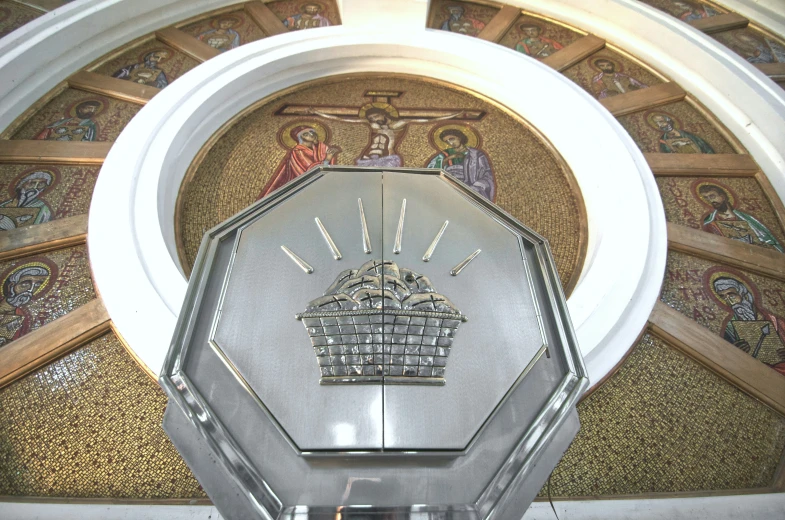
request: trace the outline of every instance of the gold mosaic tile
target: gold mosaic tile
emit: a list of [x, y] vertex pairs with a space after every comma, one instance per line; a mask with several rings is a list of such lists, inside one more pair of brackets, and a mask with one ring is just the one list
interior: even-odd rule
[[230, 50], [244, 44], [264, 38], [265, 34], [246, 13], [243, 9], [210, 16], [199, 21], [191, 23], [179, 29], [222, 52]]
[[0, 230], [7, 230], [46, 222], [61, 218], [88, 213], [92, 193], [100, 168], [96, 166], [39, 166], [0, 164]]
[[0, 262], [0, 283], [2, 283], [2, 299], [0, 299], [0, 347], [68, 313], [95, 298], [90, 272], [86, 246], [78, 246], [4, 262]]
[[643, 89], [662, 82], [658, 77], [648, 70], [627, 57], [606, 48], [592, 55], [585, 60], [565, 70], [563, 74], [598, 99], [603, 99], [625, 93]]
[[500, 40], [499, 44], [539, 60], [546, 58], [582, 37], [580, 33], [558, 24], [529, 15], [521, 15]]
[[691, 22], [728, 12], [715, 4], [694, 0], [639, 0], [642, 2], [667, 13], [686, 22]]
[[0, 3], [0, 37], [4, 36], [44, 14], [44, 12], [16, 2], [2, 0]]
[[785, 63], [785, 41], [751, 27], [717, 33], [710, 36], [726, 46], [751, 63], [755, 64], [770, 63]]
[[482, 30], [499, 11], [498, 7], [479, 3], [448, 0], [431, 0], [428, 27], [476, 37]]
[[68, 141], [113, 141], [141, 107], [137, 105], [69, 88], [56, 96], [25, 121], [13, 135], [11, 139], [30, 139]]
[[[397, 160], [397, 166], [426, 167], [441, 155], [437, 138], [444, 128], [458, 129], [469, 137], [469, 144], [489, 159], [489, 169], [483, 171], [487, 185], [474, 185], [476, 190], [549, 239], [559, 271], [566, 284], [578, 267], [581, 254], [581, 216], [583, 212], [571, 189], [570, 178], [546, 145], [526, 126], [489, 102], [439, 83], [407, 77], [363, 77], [351, 76], [303, 86], [258, 108], [239, 121], [218, 140], [198, 168], [192, 180], [186, 179], [180, 194], [179, 228], [186, 268], [192, 265], [204, 232], [247, 206], [275, 187], [279, 179], [285, 181], [310, 168], [309, 162], [320, 163], [327, 158], [330, 147], [340, 147], [333, 159], [334, 164], [369, 164], [364, 157], [370, 146], [370, 125], [337, 121], [315, 113], [329, 114], [336, 106], [361, 108], [372, 100], [366, 94], [373, 91], [391, 94], [386, 106], [397, 115], [397, 110], [410, 108], [409, 118], [459, 114], [459, 120], [407, 124], [391, 155], [379, 159], [387, 167], [395, 166], [387, 160]], [[319, 156], [294, 150], [296, 133], [307, 127], [315, 128], [320, 136]], [[292, 167], [293, 156], [301, 163]], [[459, 166], [456, 175], [463, 175]]]
[[665, 276], [660, 299], [666, 304], [727, 340], [729, 348], [739, 348], [785, 375], [785, 283], [675, 251], [669, 251]]
[[715, 126], [686, 101], [680, 101], [645, 111], [622, 116], [617, 118], [643, 152], [678, 153], [736, 153], [732, 146], [722, 136]]
[[[762, 488], [771, 485], [785, 445], [785, 419], [781, 416], [654, 336], [646, 333], [621, 367], [611, 378], [578, 405], [581, 428], [576, 438], [551, 475], [550, 495], [564, 497]], [[539, 496], [548, 496], [546, 484]]]
[[329, 26], [341, 24], [339, 10], [336, 4], [335, 0], [321, 0], [312, 2], [307, 0], [284, 0], [266, 3], [266, 5], [283, 23], [290, 31]]
[[129, 49], [116, 53], [102, 59], [100, 64], [93, 66], [90, 71], [160, 88], [164, 87], [199, 64], [196, 60], [154, 39], [152, 39]]
[[37, 6], [45, 10], [50, 11], [69, 3], [75, 0], [24, 0], [26, 4]]
[[696, 177], [657, 177], [656, 180], [659, 187], [668, 221], [733, 239], [782, 252], [785, 244], [785, 235], [775, 211], [759, 184], [753, 177], [715, 179]]
[[88, 498], [135, 498], [140, 499], [205, 498], [205, 494], [162, 429], [161, 423], [167, 399], [160, 388], [135, 363], [112, 333], [99, 338], [59, 360], [0, 390], [0, 495]]

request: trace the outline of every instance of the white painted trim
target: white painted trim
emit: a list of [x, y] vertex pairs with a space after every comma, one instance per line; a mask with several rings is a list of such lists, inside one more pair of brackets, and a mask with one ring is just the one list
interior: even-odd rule
[[[628, 520], [632, 518], [639, 520], [715, 520], [720, 519], [771, 520], [785, 517], [785, 494], [781, 493], [771, 494], [661, 499], [642, 499], [575, 501], [553, 501], [559, 520]], [[23, 502], [4, 502], [0, 506], [7, 517], [17, 520], [158, 520], [164, 518], [168, 520], [219, 520], [223, 519], [214, 506], [133, 505], [67, 504]], [[556, 520], [549, 502], [534, 502], [523, 516], [523, 520]]]
[[[174, 235], [174, 208], [179, 187], [192, 158], [215, 131], [246, 106], [291, 85], [324, 76], [359, 71], [395, 71], [439, 78], [481, 92], [525, 117], [551, 141], [571, 167], [582, 190], [589, 217], [589, 248], [587, 261], [579, 283], [568, 302], [583, 353], [598, 352], [587, 362], [591, 379], [599, 379], [623, 356], [645, 323], [655, 301], [664, 268], [666, 244], [665, 221], [657, 187], [638, 148], [612, 116], [580, 88], [550, 68], [497, 45], [438, 31], [416, 30], [389, 34], [346, 26], [298, 34], [292, 33], [254, 42], [205, 63], [168, 87], [139, 112], [118, 138], [103, 167], [112, 174], [99, 176], [90, 212], [89, 250], [95, 282], [115, 325], [136, 354], [155, 372], [161, 366], [187, 286], [178, 265]], [[553, 117], [556, 108], [572, 115], [570, 124]], [[520, 96], [536, 83], [537, 96]], [[110, 196], [116, 193], [128, 193], [131, 200]], [[130, 220], [117, 219], [115, 215], [130, 215]], [[505, 82], [495, 80], [503, 70]]]
[[719, 4], [726, 8], [739, 14], [779, 35], [785, 35], [785, 6], [781, 0], [720, 0]]

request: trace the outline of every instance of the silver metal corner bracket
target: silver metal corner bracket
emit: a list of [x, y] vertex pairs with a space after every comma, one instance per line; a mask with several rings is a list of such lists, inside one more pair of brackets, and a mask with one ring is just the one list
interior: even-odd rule
[[160, 381], [170, 399], [162, 425], [225, 519], [348, 517], [520, 519], [579, 429], [575, 405], [589, 383], [547, 241], [449, 174], [439, 170], [332, 167], [314, 169], [205, 233]]

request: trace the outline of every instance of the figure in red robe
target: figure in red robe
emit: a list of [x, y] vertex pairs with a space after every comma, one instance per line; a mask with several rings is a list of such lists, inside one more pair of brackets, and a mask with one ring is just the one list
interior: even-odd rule
[[342, 150], [336, 146], [329, 146], [319, 140], [319, 136], [313, 127], [303, 125], [292, 128], [290, 135], [297, 145], [289, 151], [259, 196], [260, 199], [313, 168], [322, 165], [335, 165], [336, 156]]

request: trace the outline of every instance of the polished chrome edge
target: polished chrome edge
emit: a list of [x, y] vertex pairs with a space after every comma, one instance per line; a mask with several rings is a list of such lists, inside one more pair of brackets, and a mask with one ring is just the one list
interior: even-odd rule
[[403, 520], [475, 520], [479, 518], [476, 510], [472, 505], [466, 504], [464, 505], [418, 505], [395, 507], [382, 507], [370, 505], [362, 505], [329, 507], [297, 506], [284, 508], [278, 519], [285, 520], [343, 520], [356, 519]]
[[217, 417], [211, 413], [186, 375], [180, 372], [162, 380], [162, 385], [170, 398], [174, 400], [207, 443], [216, 458], [224, 467], [239, 488], [245, 490], [248, 499], [258, 513], [271, 520], [281, 513], [284, 505], [266, 482], [255, 470], [245, 454]]

